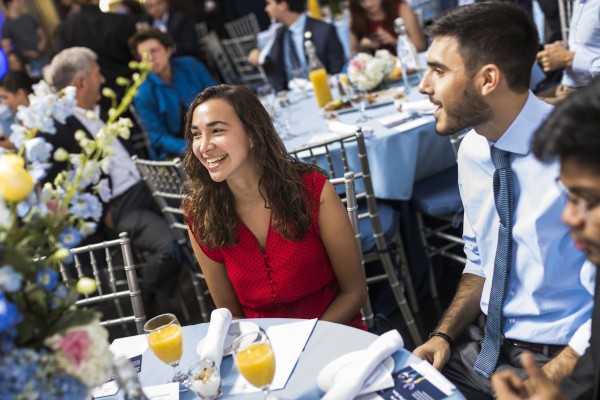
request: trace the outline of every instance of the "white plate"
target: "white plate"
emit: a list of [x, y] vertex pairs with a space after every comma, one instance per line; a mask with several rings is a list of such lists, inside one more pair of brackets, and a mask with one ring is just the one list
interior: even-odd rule
[[[225, 339], [224, 344], [223, 356], [227, 356], [232, 354], [232, 348], [233, 340], [238, 337], [244, 334], [253, 332], [257, 332], [261, 329], [258, 325], [252, 322], [244, 321], [238, 321], [236, 322], [232, 322], [228, 330], [227, 335]], [[204, 343], [206, 336], [201, 339], [196, 348], [197, 354], [201, 356]]]
[[[317, 378], [317, 385], [323, 392], [327, 392], [333, 385], [337, 379], [343, 378], [343, 371], [347, 368], [352, 368], [355, 361], [368, 357], [366, 350], [358, 350], [341, 356], [331, 361], [322, 369]], [[394, 364], [392, 357], [387, 357], [380, 365], [391, 374], [393, 372]]]

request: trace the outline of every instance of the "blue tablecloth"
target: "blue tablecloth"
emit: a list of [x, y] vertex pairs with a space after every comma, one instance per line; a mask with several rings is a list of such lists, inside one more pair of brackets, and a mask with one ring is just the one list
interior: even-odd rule
[[[413, 183], [452, 166], [456, 163], [456, 157], [448, 138], [436, 135], [434, 118], [430, 117], [430, 122], [408, 131], [401, 131], [397, 128], [386, 129], [377, 119], [398, 112], [393, 104], [383, 106], [366, 110], [367, 115], [372, 118], [361, 125], [371, 128], [373, 133], [365, 138], [375, 195], [379, 199], [408, 200], [412, 197]], [[312, 92], [308, 92], [310, 97], [305, 98], [295, 93], [289, 94], [292, 101], [291, 132], [297, 136], [284, 141], [289, 151], [306, 144], [315, 136], [329, 132], [323, 112], [318, 108]], [[354, 124], [360, 115], [357, 111], [338, 115], [340, 122]], [[413, 87], [408, 94], [408, 101], [422, 100], [424, 96], [418, 93], [417, 87]]]
[[[320, 399], [323, 394], [316, 384], [318, 374], [325, 365], [336, 358], [349, 352], [366, 348], [378, 337], [374, 334], [347, 326], [322, 321], [318, 321], [311, 335], [285, 388], [274, 392], [278, 396], [289, 399]], [[165, 383], [172, 375], [172, 368], [158, 360], [149, 348], [143, 356], [140, 378], [143, 387]], [[198, 358], [196, 347], [199, 341], [207, 335], [208, 323], [183, 327], [183, 356], [180, 363], [181, 370], [186, 371]], [[258, 393], [232, 396], [228, 395], [234, 381], [239, 375], [233, 363], [232, 357], [228, 356], [223, 359], [221, 366], [223, 398], [244, 399], [264, 399], [263, 393]], [[405, 349], [401, 349], [393, 355], [395, 363], [394, 371], [398, 371], [409, 364], [420, 360]], [[292, 319], [249, 319], [263, 328], [275, 325], [299, 321]], [[180, 400], [196, 399], [195, 395], [190, 391], [180, 392]], [[448, 399], [465, 399], [460, 393], [456, 393]]]

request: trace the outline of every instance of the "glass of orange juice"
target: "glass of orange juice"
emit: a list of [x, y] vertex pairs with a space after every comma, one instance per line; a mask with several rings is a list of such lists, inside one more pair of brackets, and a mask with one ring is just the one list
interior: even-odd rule
[[258, 332], [253, 332], [242, 335], [235, 340], [232, 347], [236, 366], [240, 373], [250, 384], [261, 389], [265, 395], [265, 399], [276, 399], [270, 392], [270, 386], [273, 380], [275, 373], [275, 358], [273, 350], [267, 334], [262, 330]]
[[174, 314], [163, 314], [155, 317], [146, 322], [144, 328], [149, 346], [155, 355], [163, 362], [170, 365], [173, 369], [174, 375], [172, 379], [167, 382], [177, 382], [187, 386], [188, 379], [188, 375], [177, 369], [182, 355], [183, 347], [183, 340], [181, 327], [179, 322]]

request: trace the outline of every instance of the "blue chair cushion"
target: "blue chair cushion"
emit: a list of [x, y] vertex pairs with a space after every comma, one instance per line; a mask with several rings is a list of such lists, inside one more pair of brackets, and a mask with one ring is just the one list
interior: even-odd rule
[[[383, 232], [387, 243], [390, 241], [394, 235], [399, 221], [399, 213], [388, 204], [378, 202], [378, 209]], [[376, 248], [375, 240], [369, 217], [359, 220], [359, 227], [360, 227], [362, 251], [365, 253], [372, 251]], [[360, 214], [368, 212], [366, 204], [360, 204], [357, 212]]]
[[440, 216], [455, 213], [462, 212], [463, 208], [458, 186], [458, 171], [456, 165], [454, 167], [447, 169], [432, 176], [415, 183], [413, 190], [412, 202], [415, 207], [424, 214], [432, 216]]

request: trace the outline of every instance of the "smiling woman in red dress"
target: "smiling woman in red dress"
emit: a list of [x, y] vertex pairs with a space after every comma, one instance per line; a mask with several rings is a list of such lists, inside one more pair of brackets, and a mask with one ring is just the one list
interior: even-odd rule
[[302, 163], [289, 156], [271, 121], [269, 114], [251, 91], [241, 86], [218, 85], [204, 90], [192, 103], [186, 117], [186, 152], [184, 166], [189, 178], [187, 184], [190, 195], [184, 203], [191, 242], [216, 306], [228, 308], [235, 318], [259, 318], [263, 317], [314, 318], [345, 324], [364, 329], [359, 311], [366, 298], [366, 282], [352, 228], [343, 205], [324, 172], [316, 166]]

